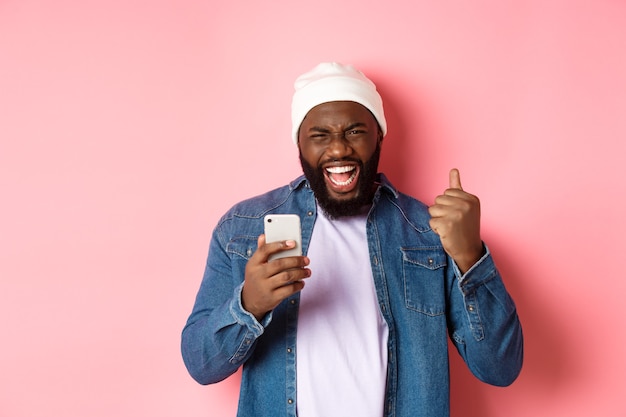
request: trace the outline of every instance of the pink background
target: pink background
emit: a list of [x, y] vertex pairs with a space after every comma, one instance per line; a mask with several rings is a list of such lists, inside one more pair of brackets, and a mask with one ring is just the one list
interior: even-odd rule
[[383, 149], [382, 168], [400, 188], [429, 203], [446, 187], [449, 167], [460, 167], [464, 188], [482, 197], [483, 233], [518, 305], [526, 337], [526, 363], [519, 380], [507, 389], [489, 387], [472, 378], [453, 352], [452, 415], [468, 417], [625, 416], [626, 331], [624, 257], [626, 198], [626, 2], [620, 0], [432, 1], [321, 0], [313, 2], [230, 2], [143, 0], [3, 0], [0, 7], [0, 415], [13, 417], [64, 416], [227, 416], [235, 414], [239, 376], [206, 388], [196, 384], [187, 374], [179, 354], [179, 338], [202, 275], [211, 230], [222, 213], [235, 202], [291, 180], [300, 173], [296, 149], [290, 140], [289, 109], [293, 79], [319, 62], [331, 59], [354, 64], [376, 81], [384, 98], [390, 127]]

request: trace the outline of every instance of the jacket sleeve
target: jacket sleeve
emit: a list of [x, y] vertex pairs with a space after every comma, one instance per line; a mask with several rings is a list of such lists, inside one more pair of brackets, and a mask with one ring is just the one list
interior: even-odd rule
[[521, 325], [514, 302], [508, 293], [488, 249], [482, 259], [461, 277], [458, 269], [451, 259], [456, 285], [452, 285], [449, 321], [450, 335], [455, 346], [471, 371], [481, 381], [498, 386], [509, 386], [520, 373], [523, 361], [523, 338]]
[[271, 321], [271, 312], [259, 323], [254, 316], [243, 308], [241, 298], [246, 259], [236, 251], [228, 252], [217, 231], [215, 231], [211, 242], [204, 276], [191, 314], [182, 332], [181, 349], [184, 362], [190, 374], [198, 383], [205, 384], [219, 382], [234, 373], [252, 354], [258, 338], [263, 334], [265, 326]]

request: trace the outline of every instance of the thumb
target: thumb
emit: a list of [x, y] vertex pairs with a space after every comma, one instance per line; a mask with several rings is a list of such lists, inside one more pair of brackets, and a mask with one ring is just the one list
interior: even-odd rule
[[451, 170], [449, 174], [449, 178], [450, 188], [462, 190], [462, 188], [460, 178], [460, 173], [458, 169], [455, 168]]

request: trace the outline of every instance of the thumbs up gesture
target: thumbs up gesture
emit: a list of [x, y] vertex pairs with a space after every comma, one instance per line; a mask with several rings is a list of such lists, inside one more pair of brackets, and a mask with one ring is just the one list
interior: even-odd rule
[[440, 237], [444, 250], [453, 258], [463, 275], [482, 257], [484, 250], [480, 234], [480, 202], [477, 197], [464, 191], [461, 186], [460, 175], [458, 169], [451, 169], [449, 176], [450, 187], [441, 195], [437, 196], [433, 205], [428, 208], [431, 216], [430, 225], [433, 231]]

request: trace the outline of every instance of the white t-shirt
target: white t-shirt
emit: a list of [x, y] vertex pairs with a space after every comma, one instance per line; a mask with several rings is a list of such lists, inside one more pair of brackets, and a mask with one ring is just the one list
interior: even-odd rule
[[329, 220], [318, 207], [319, 214], [314, 227], [308, 253], [312, 274], [301, 293], [297, 335], [297, 412], [299, 417], [325, 417], [342, 416], [379, 417], [383, 416], [387, 368], [387, 350], [388, 328], [380, 313], [370, 264], [366, 233], [366, 215], [335, 220]]

